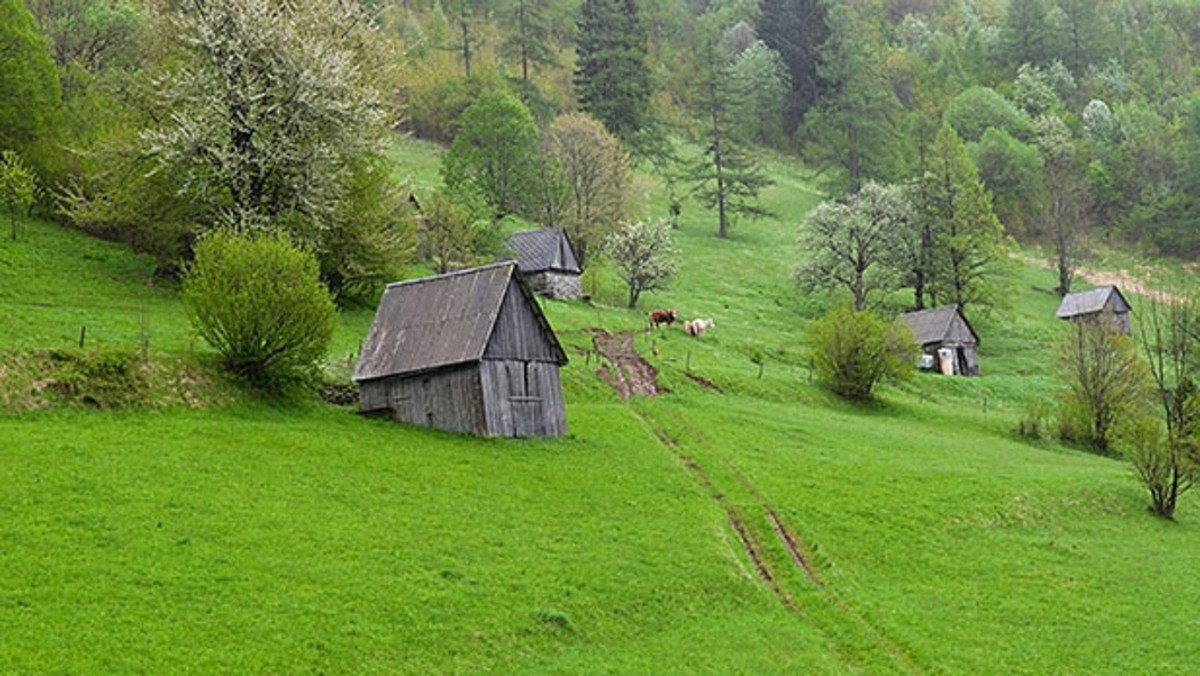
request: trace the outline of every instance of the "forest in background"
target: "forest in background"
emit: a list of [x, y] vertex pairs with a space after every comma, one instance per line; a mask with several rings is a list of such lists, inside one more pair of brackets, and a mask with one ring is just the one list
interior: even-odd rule
[[[379, 167], [382, 126], [449, 144], [459, 134], [462, 112], [488, 92], [504, 92], [522, 101], [541, 130], [560, 114], [582, 109], [600, 120], [636, 161], [666, 177], [673, 191], [754, 217], [755, 154], [763, 148], [786, 154], [812, 168], [834, 197], [873, 181], [902, 184], [925, 175], [942, 121], [949, 123], [964, 143], [1007, 233], [1021, 241], [1051, 244], [1062, 259], [1075, 259], [1089, 235], [1140, 244], [1191, 260], [1199, 255], [1200, 95], [1195, 73], [1200, 4], [1183, 0], [915, 0], [670, 2], [662, 0], [449, 0], [445, 2], [362, 0], [355, 8], [331, 2], [334, 23], [297, 23], [292, 40], [298, 44], [325, 30], [354, 62], [329, 75], [372, 92], [360, 101], [314, 113], [311, 127], [344, 153], [313, 174], [343, 173], [325, 205], [300, 204], [325, 189], [313, 175], [273, 199], [269, 217], [294, 221], [292, 232], [335, 231], [339, 237], [317, 241], [326, 278], [335, 284], [416, 254], [413, 233], [388, 230], [402, 219], [407, 189]], [[0, 54], [0, 147], [17, 151], [40, 179], [39, 207], [87, 230], [159, 254], [167, 268], [187, 251], [195, 222], [218, 221], [239, 198], [237, 186], [206, 196], [202, 183], [218, 171], [179, 159], [200, 145], [186, 124], [163, 127], [209, 91], [189, 87], [189, 45], [180, 18], [223, 5], [263, 5], [265, 16], [291, 3], [112, 0], [2, 0], [6, 50]], [[671, 138], [706, 147], [709, 157], [694, 166], [670, 160]], [[515, 213], [544, 222], [554, 218], [551, 208], [492, 206], [491, 217]], [[735, 194], [715, 200], [714, 179]], [[201, 111], [188, 124], [201, 126], [207, 113]], [[337, 101], [336, 85], [323, 94]]]

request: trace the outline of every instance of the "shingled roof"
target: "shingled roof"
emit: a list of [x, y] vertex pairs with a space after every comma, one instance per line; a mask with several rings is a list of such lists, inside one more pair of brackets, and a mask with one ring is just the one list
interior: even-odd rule
[[979, 344], [979, 337], [966, 319], [959, 311], [957, 305], [946, 305], [939, 307], [914, 311], [903, 314], [898, 318], [911, 328], [918, 344], [924, 345], [941, 342], [951, 339], [967, 342], [964, 336], [955, 336], [955, 317], [961, 318], [962, 324], [975, 344]]
[[513, 260], [436, 276], [388, 284], [352, 375], [355, 382], [394, 375], [413, 373], [481, 360], [487, 346], [511, 280], [524, 296], [560, 364], [567, 362], [566, 355], [532, 295], [520, 278]]
[[580, 273], [581, 269], [574, 255], [568, 238], [561, 228], [546, 228], [542, 229], [514, 233], [508, 240], [508, 244], [517, 258], [519, 269], [525, 274], [550, 270], [559, 272]]
[[1119, 301], [1113, 305], [1113, 312], [1126, 312], [1130, 310], [1130, 305], [1116, 286], [1107, 285], [1080, 292], [1070, 293], [1064, 296], [1056, 313], [1056, 317], [1064, 319], [1080, 315], [1098, 313], [1104, 310], [1114, 293]]

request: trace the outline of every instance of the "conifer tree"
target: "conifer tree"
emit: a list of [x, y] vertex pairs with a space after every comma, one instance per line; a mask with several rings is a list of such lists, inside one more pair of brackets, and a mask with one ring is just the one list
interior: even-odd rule
[[689, 177], [695, 185], [694, 191], [704, 204], [718, 211], [718, 236], [724, 238], [728, 236], [731, 215], [743, 215], [753, 217], [767, 216], [769, 212], [757, 204], [758, 192], [774, 182], [761, 171], [750, 155], [741, 150], [734, 141], [732, 132], [736, 125], [730, 119], [736, 107], [737, 92], [735, 79], [730, 75], [731, 58], [717, 41], [715, 31], [709, 30], [702, 46], [697, 81], [698, 99], [702, 108], [700, 112], [706, 121], [708, 141], [705, 155], [693, 165]]
[[552, 65], [557, 62], [554, 52], [550, 45], [550, 27], [546, 12], [547, 0], [516, 0], [502, 17], [510, 33], [501, 46], [501, 53], [506, 57], [520, 62], [522, 83], [529, 83], [531, 66]]
[[963, 308], [970, 304], [989, 306], [995, 304], [997, 293], [995, 275], [1007, 257], [1008, 241], [991, 205], [991, 199], [960, 137], [948, 123], [943, 123], [931, 150], [928, 167], [918, 186], [917, 201], [918, 221], [923, 221], [929, 232], [930, 253], [926, 287], [933, 304], [951, 303]]
[[649, 69], [647, 65], [647, 34], [640, 21], [635, 0], [584, 0], [578, 25], [577, 60], [575, 79], [578, 99], [583, 109], [604, 123], [607, 129], [623, 141], [631, 141], [635, 134], [648, 126], [651, 85]]
[[790, 76], [790, 86], [784, 114], [784, 132], [790, 134], [796, 130], [808, 109], [828, 91], [828, 84], [819, 71], [820, 51], [830, 34], [824, 0], [764, 0], [756, 27], [758, 36], [781, 56]]
[[882, 56], [874, 45], [883, 44], [884, 40], [879, 27], [861, 17], [849, 6], [838, 4], [829, 8], [830, 37], [822, 49], [819, 74], [834, 88], [812, 107], [805, 119], [806, 144], [805, 151], [810, 161], [839, 168], [844, 172], [845, 185], [835, 185], [855, 193], [867, 179], [888, 180], [899, 177], [902, 158], [896, 121], [900, 113], [900, 104], [886, 81], [881, 65]]

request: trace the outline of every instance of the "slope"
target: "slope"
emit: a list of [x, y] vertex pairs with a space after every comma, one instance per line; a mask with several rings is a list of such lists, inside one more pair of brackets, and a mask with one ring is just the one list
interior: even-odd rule
[[[1177, 524], [1154, 520], [1123, 464], [1055, 446], [1018, 443], [1009, 434], [1028, 398], [1053, 396], [1054, 345], [1064, 326], [1054, 321], [1051, 273], [1030, 265], [1014, 270], [1012, 304], [977, 322], [984, 377], [970, 380], [920, 376], [869, 407], [849, 407], [809, 382], [802, 329], [830, 301], [796, 292], [790, 283], [796, 227], [816, 199], [802, 172], [780, 160], [770, 167], [780, 183], [765, 195], [779, 219], [735, 224], [730, 241], [717, 240], [711, 215], [688, 203], [678, 232], [682, 270], [672, 290], [648, 294], [645, 303], [717, 320], [701, 341], [674, 328], [646, 332], [644, 312], [621, 310], [622, 289], [610, 273], [596, 276], [593, 304], [550, 301], [543, 305], [573, 359], [563, 372], [571, 436], [557, 441], [476, 440], [360, 418], [339, 407], [269, 404], [238, 396], [221, 405], [101, 412], [69, 407], [0, 417], [0, 671], [331, 671], [906, 672], [1187, 671], [1200, 649], [1176, 638], [1199, 588], [1186, 574], [1198, 553], [1193, 500], [1185, 500]], [[151, 262], [54, 226], [30, 222], [21, 241], [0, 243], [0, 344], [5, 352], [71, 347], [87, 325], [87, 345], [136, 351], [147, 339], [155, 359], [206, 351], [191, 337], [173, 289], [148, 284]], [[593, 329], [634, 332], [636, 349], [656, 367], [665, 396], [622, 400], [596, 375]], [[370, 320], [370, 309], [345, 313], [331, 362], [351, 357]], [[417, 173], [436, 167], [434, 148], [406, 141], [398, 157], [418, 156]], [[661, 187], [646, 179], [649, 210], [665, 214]]]

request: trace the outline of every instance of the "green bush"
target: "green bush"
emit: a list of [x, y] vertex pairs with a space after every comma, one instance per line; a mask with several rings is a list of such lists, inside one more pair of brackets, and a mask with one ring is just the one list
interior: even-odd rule
[[916, 354], [916, 345], [910, 330], [905, 326], [885, 319], [869, 311], [855, 311], [848, 306], [839, 306], [811, 323], [808, 330], [808, 347], [818, 378], [837, 394], [849, 399], [863, 401], [871, 399], [874, 386], [884, 379], [901, 380], [911, 375]]
[[296, 248], [285, 236], [278, 234], [243, 235], [227, 231], [215, 231], [196, 243], [194, 262], [184, 279], [183, 300], [188, 315], [199, 334], [222, 355], [226, 368], [256, 384], [269, 385], [309, 374], [328, 349], [335, 328], [336, 312], [330, 295], [319, 279], [318, 264], [313, 256]]

